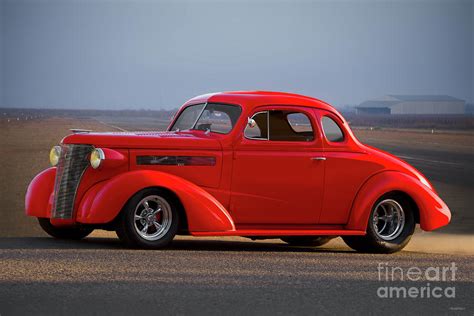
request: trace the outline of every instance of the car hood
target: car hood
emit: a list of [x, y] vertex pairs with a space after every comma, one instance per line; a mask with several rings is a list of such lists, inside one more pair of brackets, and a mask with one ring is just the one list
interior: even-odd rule
[[88, 144], [97, 147], [124, 148], [132, 148], [151, 149], [155, 148], [164, 149], [188, 149], [211, 150], [220, 150], [221, 146], [219, 141], [211, 136], [203, 133], [196, 134], [180, 132], [113, 132], [97, 133], [91, 132], [89, 133], [78, 133], [67, 136], [61, 142], [65, 144]]

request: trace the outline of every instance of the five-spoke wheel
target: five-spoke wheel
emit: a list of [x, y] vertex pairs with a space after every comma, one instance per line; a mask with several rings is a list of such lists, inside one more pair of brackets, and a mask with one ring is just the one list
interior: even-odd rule
[[372, 215], [372, 224], [374, 227], [375, 234], [380, 238], [384, 240], [392, 240], [396, 238], [400, 235], [403, 230], [405, 222], [405, 218], [404, 211], [401, 205], [396, 201], [392, 199], [384, 199], [377, 204], [374, 211]]
[[178, 227], [179, 216], [177, 210], [177, 201], [171, 194], [165, 191], [153, 188], [141, 190], [131, 198], [122, 211], [118, 220], [116, 232], [119, 238], [127, 245], [131, 247], [135, 247], [156, 249], [164, 247], [170, 243], [176, 234]]
[[143, 239], [151, 241], [158, 240], [164, 236], [169, 231], [172, 221], [172, 216], [171, 207], [165, 199], [157, 195], [150, 195], [142, 199], [135, 208], [134, 219], [134, 226], [137, 232]]
[[410, 240], [415, 228], [415, 211], [414, 206], [406, 195], [398, 193], [390, 193], [383, 196], [375, 203], [369, 218], [367, 228], [367, 232], [365, 236], [344, 236], [343, 238], [347, 245], [358, 251], [364, 252], [387, 253], [392, 253], [403, 249]]

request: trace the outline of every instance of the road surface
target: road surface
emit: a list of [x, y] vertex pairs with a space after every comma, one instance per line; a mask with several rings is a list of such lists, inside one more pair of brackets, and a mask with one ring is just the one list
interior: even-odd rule
[[[440, 314], [459, 313], [473, 315], [472, 256], [431, 254], [404, 252], [388, 256], [355, 253], [343, 247], [324, 247], [319, 249], [287, 246], [278, 242], [248, 242], [244, 240], [182, 239], [175, 241], [170, 249], [159, 251], [123, 250], [114, 238], [89, 238], [82, 242], [64, 242], [46, 238], [0, 238], [0, 315], [42, 314], [46, 315], [73, 314], [149, 315], [174, 314], [310, 314], [407, 313]], [[412, 265], [421, 269], [449, 267], [454, 262], [457, 268], [453, 282], [449, 273], [447, 281], [430, 281], [434, 274], [429, 273], [430, 279], [398, 282], [400, 275], [397, 269], [393, 283], [390, 274], [387, 283], [384, 269], [379, 275], [379, 266], [403, 268], [406, 272]], [[422, 288], [428, 286], [434, 288], [438, 286], [444, 291], [454, 288], [455, 298], [382, 298], [386, 287]]]

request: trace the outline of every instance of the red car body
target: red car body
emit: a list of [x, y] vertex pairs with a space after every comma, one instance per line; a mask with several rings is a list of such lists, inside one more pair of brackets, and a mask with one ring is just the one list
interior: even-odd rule
[[[190, 100], [183, 105], [171, 123], [170, 128], [185, 108], [198, 103], [215, 103], [237, 105], [241, 110], [241, 114], [228, 134], [211, 133], [201, 130], [146, 132], [77, 133], [64, 138], [61, 145], [83, 144], [102, 149], [106, 158], [97, 170], [86, 166], [74, 191], [72, 211], [68, 216], [54, 216], [55, 193], [58, 189], [57, 167], [52, 167], [38, 174], [29, 185], [26, 197], [26, 215], [50, 219], [52, 226], [65, 227], [79, 224], [104, 225], [113, 222], [129, 199], [136, 193], [146, 188], [157, 187], [171, 191], [178, 197], [185, 215], [185, 226], [182, 232], [197, 236], [337, 236], [366, 234], [370, 213], [376, 200], [388, 192], [402, 192], [414, 203], [415, 218], [423, 230], [430, 231], [448, 224], [451, 216], [448, 208], [422, 174], [405, 162], [394, 156], [363, 144], [356, 139], [344, 118], [329, 104], [313, 98], [292, 94], [272, 92], [229, 92], [203, 95]], [[253, 114], [269, 110], [295, 111], [307, 115], [315, 135], [308, 141], [276, 141], [249, 139], [243, 135]], [[322, 117], [329, 117], [338, 125], [344, 135], [343, 141], [330, 142], [322, 127]], [[184, 163], [166, 164], [138, 164], [141, 158], [165, 157], [185, 157]]]

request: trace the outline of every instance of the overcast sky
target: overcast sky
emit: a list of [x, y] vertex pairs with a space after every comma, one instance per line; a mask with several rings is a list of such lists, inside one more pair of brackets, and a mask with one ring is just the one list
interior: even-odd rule
[[474, 1], [438, 0], [416, 1], [292, 1], [278, 2], [256, 1], [209, 2], [165, 1], [83, 1], [0, 0], [1, 38], [0, 61], [0, 105], [11, 107], [98, 108], [175, 108], [193, 96], [209, 92], [231, 90], [275, 90], [300, 93], [316, 97], [336, 105], [357, 104], [369, 98], [387, 94], [447, 94], [472, 102], [474, 87], [474, 24]]

